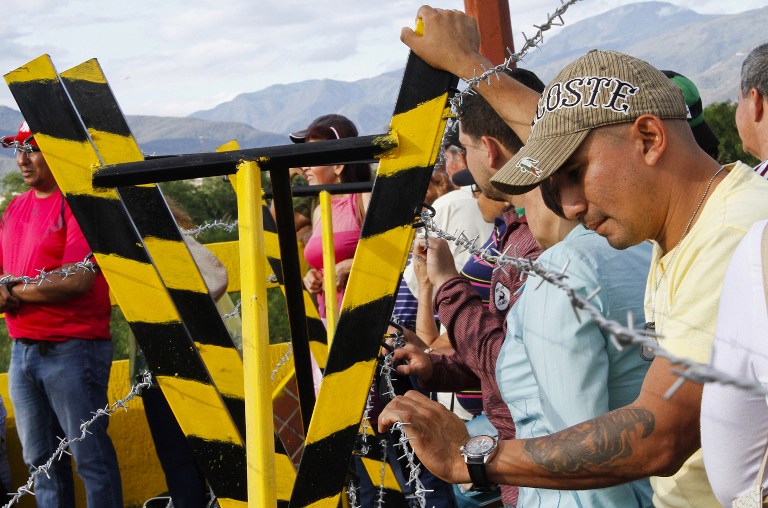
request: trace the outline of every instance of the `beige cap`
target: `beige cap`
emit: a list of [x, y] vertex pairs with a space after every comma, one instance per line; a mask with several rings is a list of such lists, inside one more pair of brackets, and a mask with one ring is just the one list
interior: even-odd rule
[[578, 148], [593, 128], [631, 122], [643, 114], [651, 114], [663, 119], [687, 119], [686, 105], [681, 90], [660, 71], [644, 61], [618, 52], [593, 50], [564, 68], [546, 88], [538, 104], [531, 132], [526, 144], [490, 181], [496, 188], [507, 194], [521, 194], [537, 186], [556, 171]]

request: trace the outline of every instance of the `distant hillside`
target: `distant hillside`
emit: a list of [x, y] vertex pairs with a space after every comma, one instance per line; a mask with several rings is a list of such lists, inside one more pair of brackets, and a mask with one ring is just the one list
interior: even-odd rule
[[663, 2], [641, 2], [620, 7], [565, 27], [538, 50], [533, 50], [521, 65], [534, 71], [546, 82], [552, 79], [566, 64], [590, 49], [608, 49], [621, 51], [641, 58], [661, 69], [674, 70], [689, 77], [700, 90], [705, 106], [712, 102], [736, 101], [741, 64], [747, 53], [753, 48], [765, 42], [766, 36], [759, 30], [745, 30], [744, 27], [766, 26], [768, 22], [768, 7], [733, 15], [701, 15], [691, 10]]
[[[691, 78], [699, 88], [705, 104], [736, 99], [740, 65], [748, 51], [766, 40], [761, 30], [744, 30], [744, 27], [768, 26], [768, 7], [733, 15], [705, 15], [665, 2], [651, 1], [626, 5], [570, 25], [566, 15], [566, 26], [538, 49], [533, 50], [520, 65], [536, 72], [547, 83], [568, 63], [593, 48], [619, 50], [642, 58], [660, 68], [674, 70]], [[224, 121], [230, 120], [243, 122], [265, 131], [286, 133], [305, 127], [314, 117], [331, 112], [341, 113], [355, 121], [363, 133], [381, 132], [388, 123], [403, 71], [387, 73], [375, 78], [348, 83], [331, 80], [315, 80], [269, 87], [258, 92], [244, 94], [209, 110], [192, 113], [192, 117]]]
[[[219, 146], [233, 139], [237, 139], [242, 148], [250, 148], [290, 143], [285, 136], [272, 133], [259, 131], [248, 125], [235, 122], [216, 122], [191, 118], [142, 116], [127, 116], [127, 121], [143, 152], [152, 155], [161, 155], [187, 153], [212, 152]], [[21, 113], [10, 108], [0, 106], [0, 135], [14, 134], [22, 121]], [[0, 177], [17, 168], [12, 150], [3, 148], [0, 152]]]
[[311, 80], [298, 83], [271, 86], [258, 92], [242, 94], [232, 100], [205, 111], [199, 111], [189, 116], [210, 120], [243, 122], [263, 130], [285, 134], [305, 128], [313, 119], [324, 114], [337, 113], [347, 116], [357, 125], [361, 134], [373, 134], [386, 132], [402, 78], [403, 70], [383, 74], [377, 77], [351, 82], [331, 80]]
[[284, 137], [273, 133], [259, 131], [248, 125], [236, 122], [217, 122], [191, 118], [144, 116], [127, 116], [127, 121], [142, 150], [147, 154], [160, 155], [187, 153], [212, 152], [219, 146], [233, 139], [238, 140], [242, 148], [250, 148], [285, 144], [291, 142]]

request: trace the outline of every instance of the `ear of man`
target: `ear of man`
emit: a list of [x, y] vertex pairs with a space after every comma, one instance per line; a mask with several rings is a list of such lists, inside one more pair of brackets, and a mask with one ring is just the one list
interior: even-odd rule
[[488, 158], [487, 162], [493, 176], [498, 170], [500, 170], [510, 157], [506, 156], [502, 145], [496, 138], [489, 136], [482, 136], [481, 140], [485, 149]]
[[749, 102], [751, 115], [753, 122], [759, 123], [762, 119], [765, 103], [768, 99], [768, 97], [763, 96], [756, 88], [751, 88], [749, 94]]
[[629, 130], [631, 138], [642, 148], [642, 155], [647, 165], [652, 166], [656, 165], [667, 148], [669, 140], [670, 133], [663, 121], [657, 116], [648, 114], [644, 114], [637, 118]]

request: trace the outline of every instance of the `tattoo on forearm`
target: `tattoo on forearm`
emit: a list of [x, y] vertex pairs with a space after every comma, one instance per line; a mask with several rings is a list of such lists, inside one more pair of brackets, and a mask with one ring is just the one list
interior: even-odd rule
[[600, 470], [615, 460], [629, 456], [632, 452], [632, 439], [637, 438], [647, 438], [654, 430], [655, 418], [652, 412], [642, 409], [626, 408], [617, 410], [592, 420], [580, 424], [544, 438], [527, 440], [524, 445], [525, 450], [534, 462], [544, 469], [554, 473], [568, 473], [575, 474]]

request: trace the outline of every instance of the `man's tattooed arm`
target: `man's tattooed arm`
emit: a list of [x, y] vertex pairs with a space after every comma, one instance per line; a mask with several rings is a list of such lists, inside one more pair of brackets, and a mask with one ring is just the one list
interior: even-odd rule
[[579, 478], [585, 474], [603, 473], [614, 466], [616, 461], [629, 457], [633, 454], [632, 444], [635, 440], [648, 438], [654, 430], [655, 418], [652, 412], [639, 408], [623, 408], [544, 438], [524, 441], [524, 449], [532, 461], [548, 472], [560, 475], [573, 475]]

